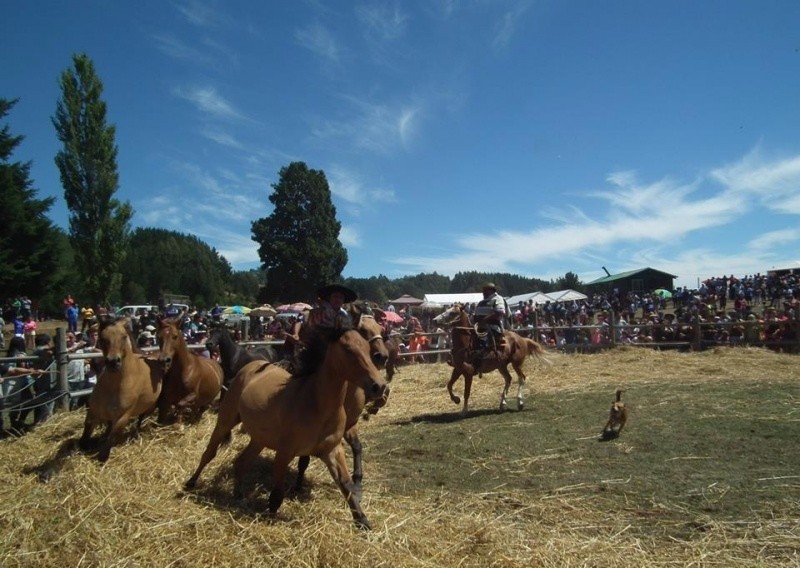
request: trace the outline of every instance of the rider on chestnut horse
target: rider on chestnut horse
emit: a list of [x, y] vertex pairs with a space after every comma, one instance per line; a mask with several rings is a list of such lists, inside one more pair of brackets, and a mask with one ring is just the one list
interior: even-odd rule
[[504, 299], [497, 292], [497, 287], [490, 282], [483, 285], [482, 290], [484, 299], [479, 302], [475, 308], [474, 319], [479, 339], [483, 334], [485, 338], [481, 340], [482, 345], [480, 350], [485, 352], [491, 350], [496, 352], [503, 351], [506, 345], [504, 334], [505, 323], [507, 318], [507, 305]]

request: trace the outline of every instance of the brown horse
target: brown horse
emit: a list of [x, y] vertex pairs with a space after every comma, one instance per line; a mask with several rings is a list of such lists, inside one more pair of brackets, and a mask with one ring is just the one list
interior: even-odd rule
[[468, 410], [468, 402], [474, 375], [497, 370], [501, 373], [505, 382], [501, 396], [500, 409], [505, 411], [508, 407], [506, 401], [512, 378], [508, 368], [509, 363], [514, 369], [518, 378], [517, 406], [520, 411], [524, 408], [524, 398], [523, 393], [526, 377], [521, 367], [527, 356], [532, 355], [545, 361], [543, 347], [536, 341], [523, 337], [512, 331], [504, 331], [506, 343], [505, 348], [491, 350], [483, 356], [479, 364], [475, 358], [477, 348], [477, 333], [467, 314], [458, 303], [433, 319], [438, 324], [452, 326], [451, 333], [452, 344], [451, 351], [451, 362], [453, 369], [447, 387], [451, 400], [458, 405], [462, 400], [453, 393], [453, 385], [460, 376], [464, 375], [464, 399], [462, 414], [466, 414]]
[[176, 410], [176, 417], [180, 422], [184, 413], [194, 413], [194, 418], [198, 418], [220, 393], [223, 380], [223, 371], [221, 365], [215, 361], [190, 351], [176, 320], [162, 319], [157, 333], [160, 349], [158, 357], [164, 366], [164, 385], [158, 403], [158, 423], [165, 423], [173, 406]]
[[269, 512], [277, 513], [285, 495], [284, 480], [290, 462], [296, 456], [312, 455], [321, 458], [346, 499], [356, 524], [364, 528], [370, 528], [345, 462], [345, 454], [341, 443], [347, 422], [344, 404], [348, 383], [355, 383], [365, 392], [368, 399], [376, 399], [384, 396], [386, 384], [370, 358], [369, 344], [355, 329], [328, 333], [316, 332], [302, 355], [300, 372], [294, 377], [281, 367], [262, 362], [251, 362], [243, 367], [232, 382], [230, 391], [221, 403], [217, 423], [197, 469], [184, 486], [188, 489], [195, 487], [201, 472], [216, 454], [218, 447], [235, 425], [241, 422], [252, 440], [236, 459], [234, 465], [235, 493], [241, 497], [243, 491], [242, 480], [253, 461], [265, 447], [275, 450], [273, 469], [273, 485], [268, 501]]
[[91, 434], [96, 426], [103, 422], [107, 425], [106, 432], [100, 440], [98, 458], [102, 463], [108, 460], [115, 436], [121, 432], [132, 418], [138, 417], [137, 430], [145, 416], [154, 410], [162, 388], [163, 368], [157, 360], [147, 358], [134, 350], [134, 342], [129, 327], [130, 321], [128, 317], [116, 322], [102, 320], [98, 343], [103, 352], [105, 364], [89, 399], [83, 433], [79, 443], [81, 448], [87, 450], [92, 446]]
[[[358, 385], [352, 382], [348, 382], [344, 404], [347, 420], [344, 438], [350, 447], [353, 455], [353, 469], [352, 478], [354, 482], [357, 496], [361, 497], [363, 474], [362, 454], [363, 450], [359, 435], [358, 422], [366, 406], [367, 398], [363, 389]], [[389, 354], [382, 336], [382, 328], [375, 319], [368, 303], [359, 302], [348, 304], [346, 308], [349, 313], [355, 329], [369, 342], [371, 358], [376, 367], [380, 369], [386, 364]], [[294, 490], [298, 491], [303, 487], [304, 475], [310, 461], [309, 456], [301, 456], [298, 463], [298, 474]], [[386, 403], [389, 392], [387, 387], [382, 397], [373, 401], [368, 410], [369, 414], [375, 414]]]

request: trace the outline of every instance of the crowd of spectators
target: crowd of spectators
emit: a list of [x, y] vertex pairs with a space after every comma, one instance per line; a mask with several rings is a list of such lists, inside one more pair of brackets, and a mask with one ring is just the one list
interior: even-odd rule
[[755, 274], [739, 278], [732, 275], [706, 279], [697, 289], [678, 288], [671, 294], [656, 291], [619, 293], [616, 289], [606, 293], [595, 293], [584, 300], [561, 303], [530, 304], [513, 307], [513, 325], [518, 328], [536, 327], [540, 341], [551, 346], [563, 347], [569, 345], [603, 345], [613, 342], [622, 344], [643, 343], [681, 343], [701, 341], [707, 344], [771, 344], [779, 349], [796, 351], [798, 320], [800, 313], [800, 277], [794, 274], [778, 275]]

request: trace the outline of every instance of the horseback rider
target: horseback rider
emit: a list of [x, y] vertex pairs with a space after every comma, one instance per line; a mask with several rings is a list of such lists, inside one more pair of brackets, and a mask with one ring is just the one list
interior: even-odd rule
[[321, 287], [317, 292], [317, 303], [302, 319], [298, 318], [300, 325], [291, 329], [289, 333], [284, 334], [284, 348], [290, 359], [283, 364], [293, 374], [299, 367], [300, 354], [310, 343], [313, 335], [319, 331], [330, 330], [344, 330], [353, 328], [353, 323], [349, 313], [344, 309], [343, 304], [354, 302], [357, 298], [356, 292], [344, 286], [337, 284], [332, 284]]
[[351, 303], [357, 300], [357, 294], [352, 290], [344, 286], [337, 284], [330, 284], [319, 289], [317, 293], [318, 299], [318, 305], [312, 310], [310, 320], [311, 325], [331, 329], [349, 329], [353, 327], [353, 324], [349, 314], [343, 307], [343, 303]]
[[485, 349], [493, 345], [495, 351], [500, 351], [504, 350], [506, 345], [504, 332], [508, 309], [504, 298], [497, 293], [497, 288], [494, 283], [488, 282], [481, 287], [484, 298], [476, 305], [474, 317], [478, 333], [488, 333], [491, 338], [491, 343], [487, 342]]

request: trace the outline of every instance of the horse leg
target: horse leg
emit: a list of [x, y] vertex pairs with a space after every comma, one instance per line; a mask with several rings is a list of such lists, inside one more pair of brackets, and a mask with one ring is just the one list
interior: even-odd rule
[[310, 456], [300, 456], [298, 460], [297, 473], [296, 481], [294, 486], [292, 490], [294, 493], [298, 493], [301, 491], [304, 484], [304, 479], [305, 473], [310, 463]]
[[453, 393], [453, 385], [462, 374], [462, 371], [458, 365], [454, 365], [453, 372], [452, 370], [450, 379], [447, 384], [447, 389], [452, 402], [456, 404], [460, 404], [461, 400], [458, 396]]
[[344, 439], [351, 448], [353, 455], [353, 467], [352, 480], [354, 484], [354, 489], [357, 499], [360, 501], [362, 494], [363, 466], [362, 461], [362, 456], [363, 448], [359, 438], [357, 424], [344, 433]]
[[[273, 486], [268, 499], [268, 507], [270, 514], [275, 515], [282, 503], [285, 495], [285, 476], [293, 456], [283, 452], [276, 452], [273, 464], [273, 479], [272, 477]], [[255, 446], [258, 450], [248, 459], [254, 459], [263, 447]], [[254, 445], [251, 440], [251, 445], [244, 451], [246, 452]]]
[[524, 389], [526, 382], [526, 376], [522, 370], [521, 365], [513, 365], [515, 371], [517, 375], [518, 382], [518, 386], [517, 399], [518, 410], [524, 410]]
[[[244, 476], [251, 467], [254, 460], [257, 458], [264, 446], [251, 439], [250, 443], [245, 448], [234, 461], [234, 498], [239, 499], [244, 498], [244, 489], [243, 484]], [[270, 504], [272, 496], [270, 494]]]
[[90, 408], [87, 408], [87, 411], [85, 419], [83, 432], [78, 444], [81, 449], [85, 451], [89, 450], [93, 447], [91, 436], [96, 426], [96, 422]]
[[504, 381], [504, 387], [502, 391], [500, 403], [500, 410], [504, 411], [508, 409], [507, 402], [507, 397], [511, 384], [512, 378], [507, 368], [507, 367], [499, 366], [498, 370], [503, 377]]
[[464, 375], [464, 400], [463, 407], [461, 413], [462, 415], [466, 415], [468, 412], [468, 402], [471, 390], [473, 375], [466, 373]]
[[110, 456], [110, 453], [114, 440], [119, 433], [123, 431], [125, 427], [128, 423], [131, 417], [130, 411], [120, 416], [116, 421], [112, 422], [101, 444], [97, 457], [101, 463], [105, 463]]
[[333, 479], [339, 488], [348, 504], [355, 522], [358, 527], [364, 529], [371, 529], [371, 526], [361, 507], [359, 498], [356, 492], [355, 485], [348, 471], [346, 463], [344, 449], [340, 443], [328, 454], [320, 457], [325, 463]]
[[195, 488], [200, 475], [207, 464], [216, 456], [219, 446], [224, 442], [230, 441], [230, 434], [232, 429], [240, 422], [240, 418], [236, 410], [233, 415], [226, 413], [223, 408], [218, 415], [217, 422], [208, 443], [206, 448], [201, 457], [200, 463], [190, 479], [185, 482], [184, 488], [188, 490]]

